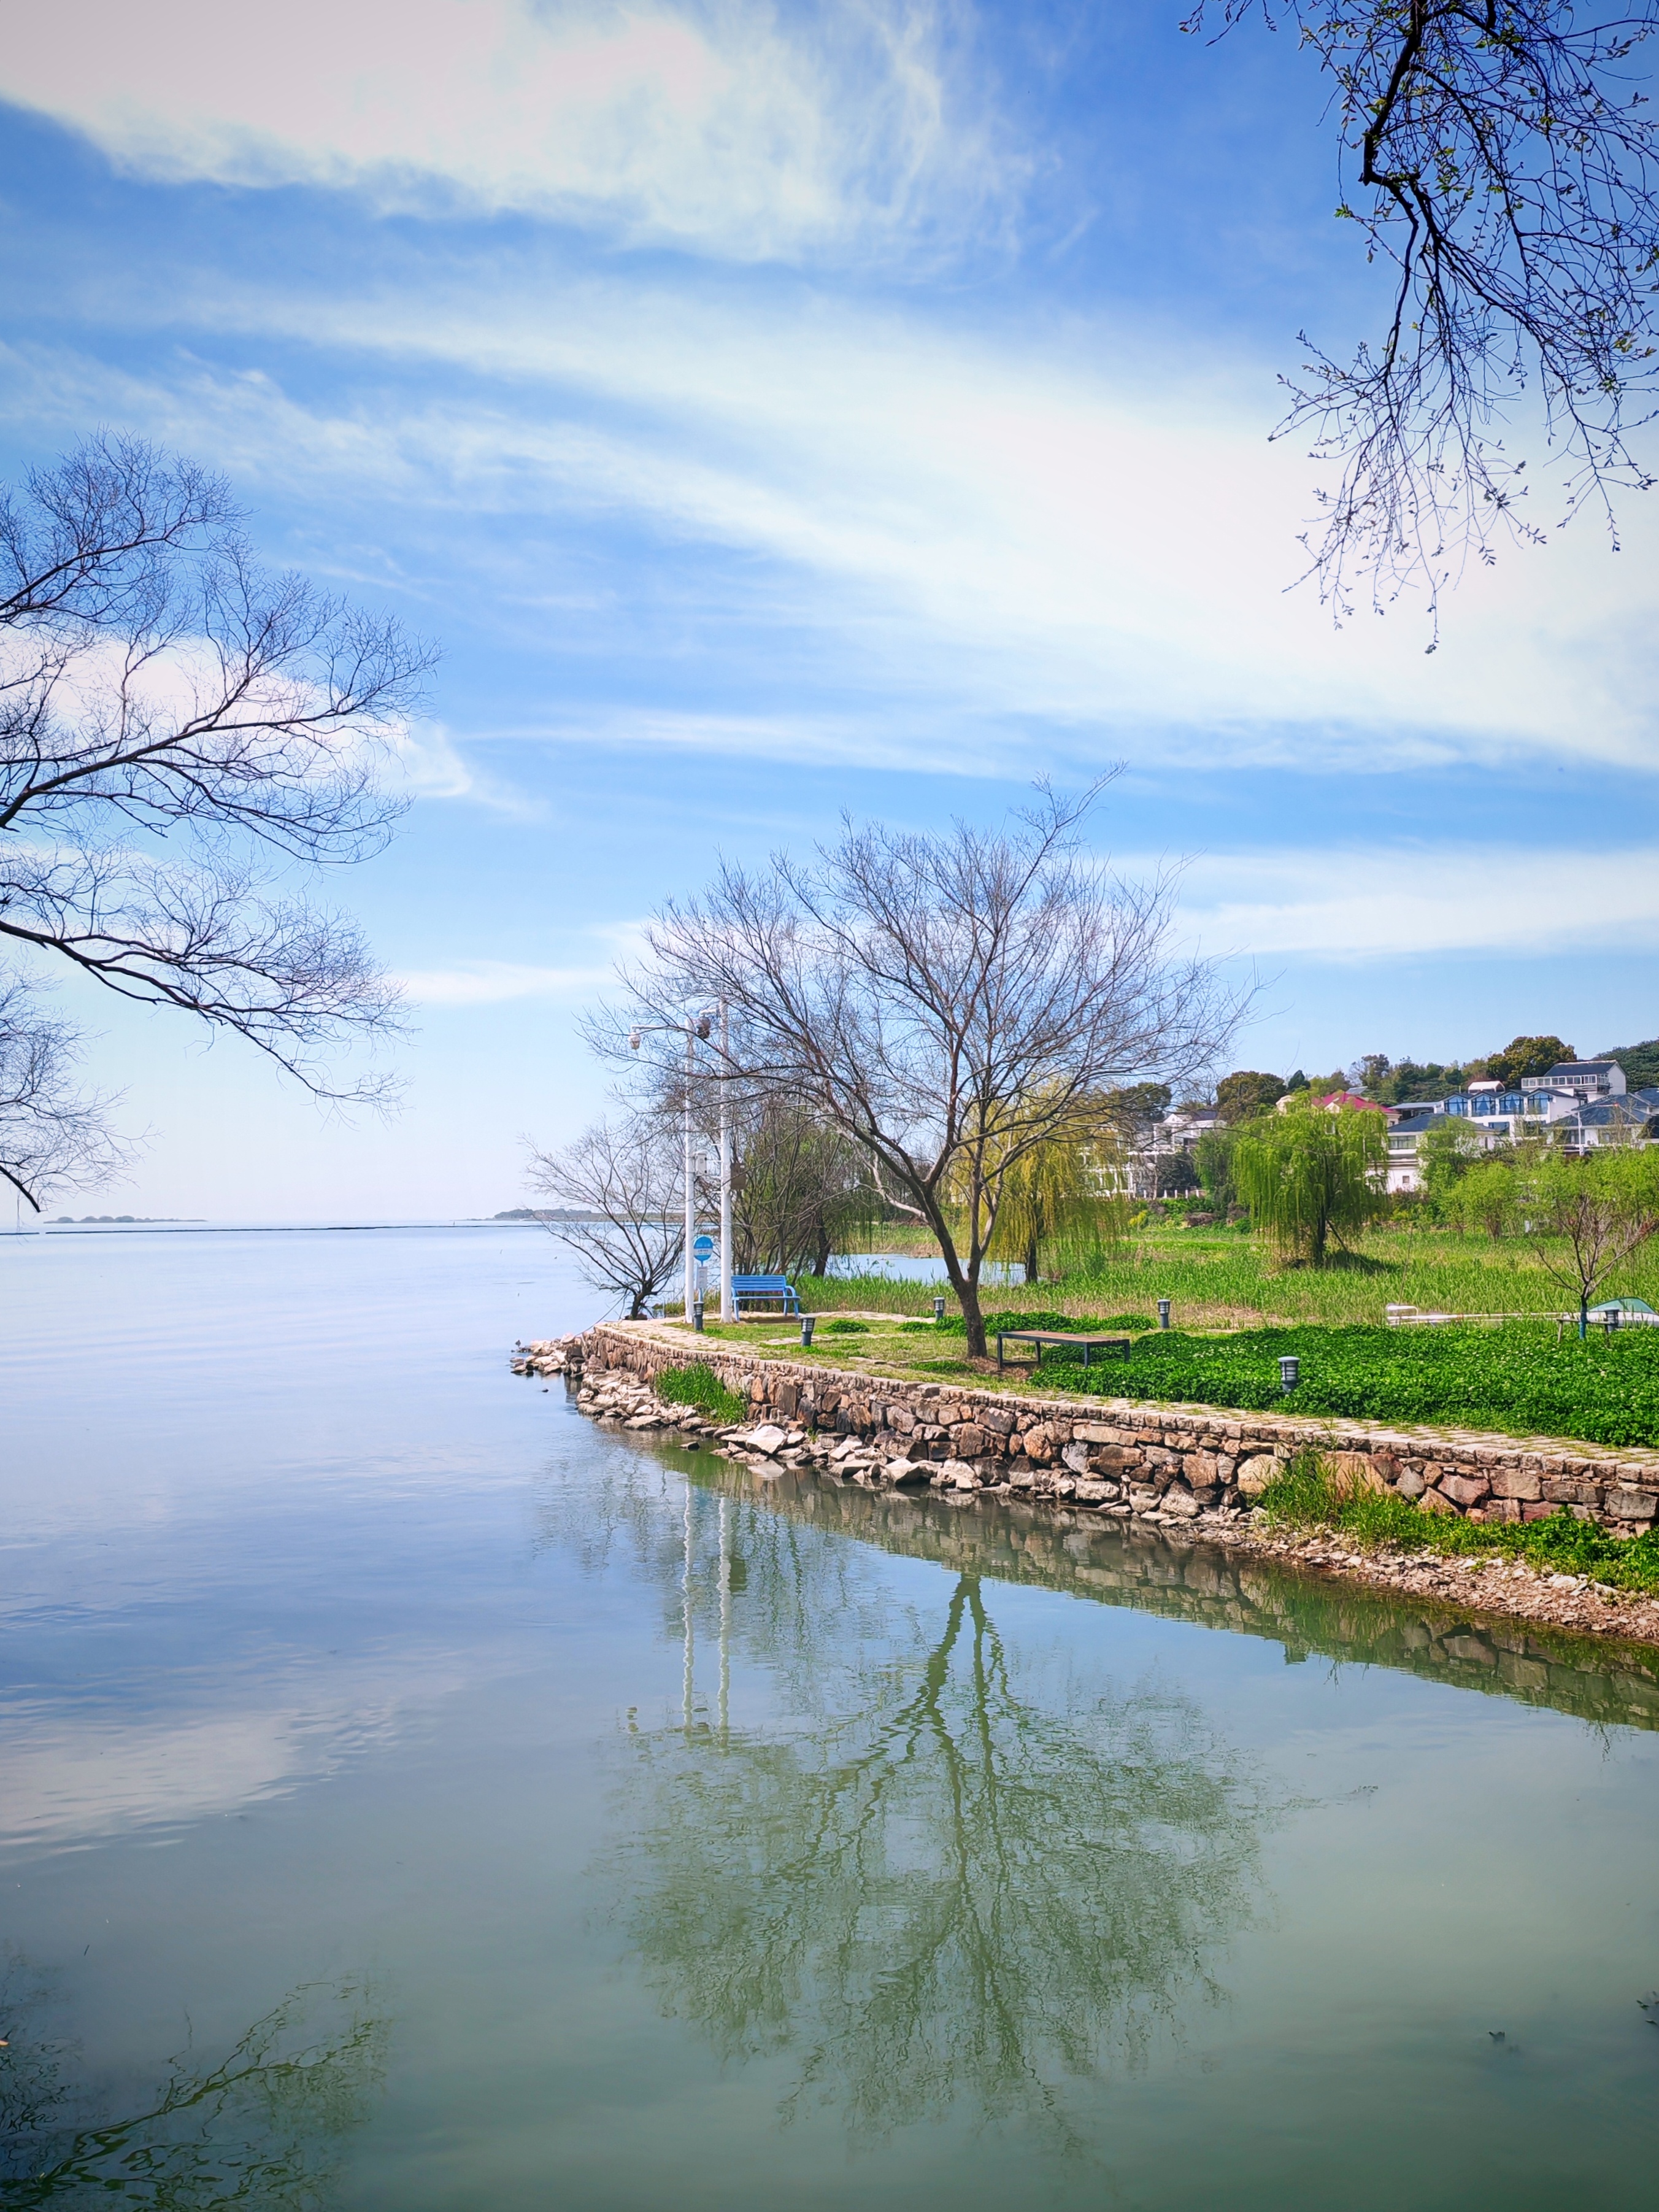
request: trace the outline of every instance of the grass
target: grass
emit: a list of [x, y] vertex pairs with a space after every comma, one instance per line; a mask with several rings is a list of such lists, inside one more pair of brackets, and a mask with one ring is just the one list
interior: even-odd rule
[[1650, 1593], [1659, 1590], [1659, 1531], [1629, 1539], [1614, 1537], [1594, 1522], [1577, 1520], [1565, 1509], [1534, 1522], [1474, 1522], [1443, 1513], [1426, 1512], [1395, 1492], [1380, 1492], [1334, 1480], [1322, 1456], [1310, 1449], [1295, 1455], [1261, 1494], [1257, 1504], [1271, 1526], [1308, 1531], [1325, 1529], [1345, 1534], [1365, 1550], [1390, 1547], [1440, 1555], [1499, 1555], [1523, 1560], [1541, 1571], [1580, 1575], [1610, 1586]]
[[[1454, 1312], [1559, 1312], [1572, 1302], [1522, 1238], [1489, 1239], [1435, 1231], [1380, 1229], [1326, 1270], [1278, 1270], [1261, 1239], [1225, 1230], [1180, 1230], [1158, 1224], [1126, 1240], [1118, 1256], [1101, 1261], [1090, 1271], [1032, 1285], [1006, 1285], [986, 1294], [1005, 1307], [1064, 1309], [1069, 1319], [1152, 1325], [1158, 1297], [1171, 1297], [1178, 1322], [1194, 1328], [1245, 1326], [1266, 1321], [1333, 1324], [1382, 1322], [1389, 1303]], [[848, 1310], [929, 1315], [940, 1282], [896, 1281], [876, 1273], [799, 1280], [803, 1304], [820, 1314]], [[1603, 1295], [1638, 1294], [1659, 1307], [1659, 1239], [1655, 1240], [1611, 1280]]]
[[706, 1363], [662, 1370], [654, 1378], [655, 1391], [665, 1402], [690, 1407], [724, 1424], [735, 1424], [747, 1418], [749, 1409], [744, 1401], [727, 1389]]

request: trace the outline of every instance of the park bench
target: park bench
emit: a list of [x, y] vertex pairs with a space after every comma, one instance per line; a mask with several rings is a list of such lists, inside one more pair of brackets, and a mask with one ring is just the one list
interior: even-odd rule
[[1005, 1330], [996, 1332], [998, 1370], [1002, 1372], [1005, 1367], [1004, 1343], [1023, 1341], [1034, 1344], [1036, 1352], [1035, 1364], [1041, 1365], [1043, 1345], [1059, 1345], [1082, 1352], [1081, 1364], [1088, 1367], [1094, 1352], [1113, 1350], [1127, 1360], [1130, 1356], [1133, 1339], [1127, 1335], [1105, 1335], [1032, 1328]]
[[801, 1310], [798, 1293], [786, 1277], [775, 1274], [734, 1274], [732, 1279], [733, 1309], [738, 1318], [742, 1319], [746, 1305], [779, 1303], [782, 1315], [799, 1314]]

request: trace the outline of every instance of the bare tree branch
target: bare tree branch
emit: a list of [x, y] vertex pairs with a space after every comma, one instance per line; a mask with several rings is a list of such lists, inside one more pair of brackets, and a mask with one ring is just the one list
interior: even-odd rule
[[[1312, 429], [1314, 457], [1340, 471], [1309, 546], [1312, 574], [1341, 620], [1362, 594], [1380, 611], [1409, 580], [1425, 585], [1437, 639], [1439, 594], [1472, 553], [1488, 562], [1499, 529], [1541, 543], [1543, 526], [1522, 514], [1526, 460], [1510, 457], [1502, 433], [1510, 416], [1537, 422], [1565, 464], [1565, 520], [1586, 498], [1601, 507], [1616, 549], [1612, 493], [1654, 481], [1632, 441], [1653, 416], [1656, 389], [1656, 270], [1659, 268], [1659, 143], [1632, 56], [1659, 25], [1654, 8], [1586, 20], [1565, 0], [1291, 0], [1285, 12], [1333, 79], [1343, 171], [1337, 215], [1358, 225], [1368, 258], [1393, 270], [1391, 307], [1381, 340], [1362, 343], [1346, 365], [1313, 343], [1278, 434]], [[1251, 12], [1258, 0], [1220, 0], [1224, 33]], [[1204, 0], [1184, 27], [1202, 27]]]
[[326, 1057], [337, 1046], [385, 1036], [396, 1027], [397, 996], [353, 925], [283, 887], [293, 869], [356, 861], [381, 848], [401, 806], [377, 781], [381, 756], [401, 730], [434, 655], [397, 628], [319, 593], [301, 576], [267, 574], [252, 558], [226, 487], [216, 477], [135, 439], [100, 435], [0, 502], [0, 934], [20, 954], [56, 958], [131, 1000], [173, 1007], [246, 1038], [321, 1097], [382, 1103], [393, 1088], [383, 1074], [337, 1081]]
[[76, 1041], [71, 1029], [43, 1015], [36, 992], [19, 978], [0, 976], [0, 1178], [40, 1213], [46, 1191], [52, 1186], [97, 1187], [123, 1171], [131, 1149], [110, 1131], [107, 1117], [115, 1101], [77, 1087]]
[[619, 1126], [604, 1122], [594, 1125], [563, 1150], [546, 1153], [530, 1148], [532, 1188], [586, 1218], [548, 1223], [553, 1236], [574, 1253], [586, 1280], [624, 1303], [628, 1318], [639, 1318], [679, 1267], [684, 1251], [684, 1222], [677, 1209], [681, 1194], [681, 1168], [676, 1145], [666, 1138], [658, 1119], [648, 1113], [629, 1115]]

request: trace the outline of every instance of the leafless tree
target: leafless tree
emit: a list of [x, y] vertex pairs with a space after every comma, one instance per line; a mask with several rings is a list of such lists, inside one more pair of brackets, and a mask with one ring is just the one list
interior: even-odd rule
[[[295, 575], [270, 575], [254, 562], [225, 485], [216, 477], [138, 441], [100, 434], [0, 501], [0, 939], [19, 959], [56, 958], [132, 1001], [172, 1006], [246, 1038], [319, 1097], [372, 1102], [389, 1095], [384, 1076], [337, 1083], [325, 1070], [328, 1048], [394, 1027], [396, 996], [353, 924], [282, 884], [295, 870], [357, 860], [380, 848], [400, 806], [377, 782], [380, 757], [398, 734], [432, 654], [390, 623], [356, 611]], [[9, 1142], [40, 1114], [46, 1153], [52, 1120], [72, 1109], [59, 1084], [70, 1040], [60, 1027], [33, 1059], [43, 1078], [8, 1127]], [[9, 1152], [0, 1165], [35, 1204], [35, 1186]]]
[[586, 1280], [624, 1302], [628, 1318], [638, 1319], [680, 1267], [684, 1251], [681, 1163], [657, 1115], [634, 1112], [618, 1125], [603, 1121], [593, 1125], [562, 1151], [530, 1153], [533, 1189], [582, 1218], [549, 1222], [551, 1233], [574, 1253]]
[[[1322, 588], [1345, 615], [1359, 590], [1380, 610], [1411, 577], [1427, 584], [1431, 608], [1471, 550], [1488, 560], [1500, 526], [1537, 541], [1543, 521], [1522, 519], [1526, 461], [1511, 456], [1500, 436], [1507, 415], [1531, 414], [1567, 460], [1566, 513], [1589, 495], [1613, 522], [1611, 493], [1620, 485], [1646, 489], [1653, 478], [1632, 447], [1632, 434], [1652, 418], [1656, 386], [1656, 266], [1659, 264], [1659, 143], [1636, 52], [1659, 24], [1652, 3], [1630, 15], [1583, 9], [1558, 0], [1260, 0], [1266, 20], [1289, 19], [1332, 80], [1340, 149], [1340, 216], [1358, 225], [1368, 258], [1389, 268], [1393, 292], [1382, 336], [1343, 362], [1304, 336], [1310, 352], [1279, 432], [1312, 430], [1315, 455], [1340, 470], [1310, 553]], [[1258, 0], [1219, 0], [1224, 30], [1251, 14]], [[1202, 27], [1202, 0], [1185, 27]]]
[[109, 1099], [78, 1088], [75, 1039], [69, 1027], [42, 1014], [38, 994], [21, 981], [0, 979], [0, 1179], [39, 1211], [39, 1194], [51, 1184], [98, 1187], [121, 1171], [129, 1150], [108, 1127]]
[[[660, 1020], [678, 1006], [723, 1001], [730, 1011], [732, 1069], [747, 1091], [794, 1101], [849, 1137], [867, 1156], [884, 1199], [932, 1229], [965, 1318], [970, 1355], [985, 1352], [978, 1286], [1006, 1178], [1035, 1148], [1094, 1133], [1101, 1090], [1127, 1077], [1182, 1077], [1211, 1062], [1241, 1011], [1209, 962], [1170, 954], [1172, 878], [1137, 887], [1110, 878], [1079, 849], [1078, 831], [1097, 793], [1064, 801], [1043, 788], [1035, 806], [996, 833], [962, 824], [936, 837], [847, 824], [840, 842], [804, 864], [780, 855], [758, 873], [726, 864], [703, 896], [667, 907], [649, 933], [649, 965], [625, 979], [635, 1012]], [[617, 1051], [617, 1034], [599, 1024], [593, 1041]]]

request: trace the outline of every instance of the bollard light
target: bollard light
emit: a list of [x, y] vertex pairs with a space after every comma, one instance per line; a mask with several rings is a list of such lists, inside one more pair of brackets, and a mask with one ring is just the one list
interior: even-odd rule
[[1299, 1358], [1295, 1355], [1282, 1355], [1279, 1360], [1282, 1390], [1285, 1395], [1290, 1395], [1297, 1386], [1299, 1379]]
[[704, 1303], [700, 1297], [693, 1302], [693, 1325], [695, 1333], [704, 1333]]
[[800, 1340], [804, 1348], [811, 1346], [816, 1316], [811, 1315], [802, 1315], [800, 1321]]
[[945, 1317], [945, 1297], [942, 1295], [935, 1295], [933, 1301], [933, 1316], [936, 1323], [941, 1322]]
[[1171, 1300], [1167, 1297], [1158, 1298], [1157, 1303], [1159, 1329], [1168, 1330], [1171, 1325]]

